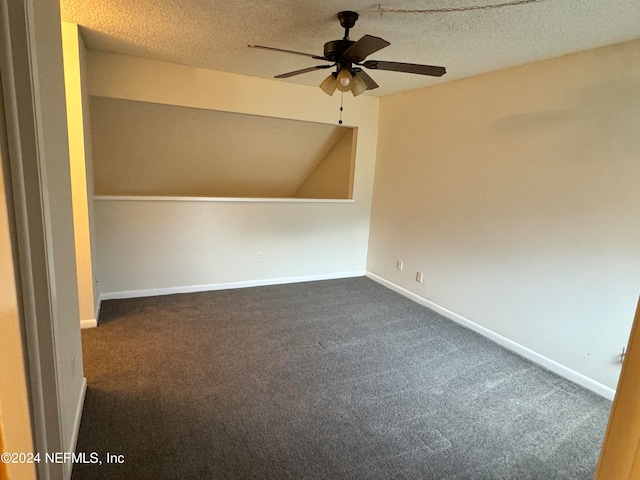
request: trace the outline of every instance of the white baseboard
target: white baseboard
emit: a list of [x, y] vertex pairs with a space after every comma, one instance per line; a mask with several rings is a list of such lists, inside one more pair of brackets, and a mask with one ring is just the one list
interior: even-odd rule
[[[72, 433], [69, 443], [67, 446], [67, 452], [75, 452], [77, 444], [78, 437], [82, 415], [87, 386], [87, 382], [86, 377], [83, 377], [75, 415]], [[71, 458], [65, 465], [65, 475], [67, 480], [71, 479], [73, 464]]]
[[366, 276], [388, 288], [436, 312], [453, 321], [481, 334], [498, 344], [547, 369], [610, 400], [615, 397], [615, 390], [600, 383], [550, 359], [478, 324], [405, 289], [385, 279], [367, 271]]
[[352, 272], [345, 272], [315, 275], [292, 277], [284, 277], [245, 281], [202, 285], [194, 285], [174, 287], [145, 289], [125, 291], [107, 292], [100, 294], [100, 301], [104, 300], [134, 298], [185, 293], [232, 289], [274, 285], [315, 281], [365, 276], [365, 271], [354, 271]]
[[94, 319], [89, 319], [81, 320], [80, 323], [80, 327], [81, 329], [92, 328], [97, 327], [97, 321], [94, 317]]

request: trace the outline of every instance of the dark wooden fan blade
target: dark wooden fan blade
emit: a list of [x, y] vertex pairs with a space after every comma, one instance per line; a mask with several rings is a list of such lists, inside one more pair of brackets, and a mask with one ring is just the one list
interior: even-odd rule
[[390, 43], [381, 38], [369, 35], [365, 35], [359, 40], [348, 48], [343, 54], [344, 58], [354, 63], [363, 61], [367, 56], [380, 50], [390, 45]]
[[440, 77], [446, 73], [445, 67], [416, 64], [395, 62], [370, 60], [363, 63], [362, 65], [366, 68], [401, 72], [417, 74]]
[[357, 70], [356, 76], [360, 78], [364, 81], [367, 86], [367, 90], [371, 90], [379, 87], [379, 86], [367, 73], [360, 69]]
[[327, 60], [323, 56], [319, 56], [306, 53], [288, 50], [271, 47], [266, 46], [254, 45], [248, 45], [248, 47], [273, 51], [284, 53], [294, 54], [312, 58], [322, 60]]
[[317, 65], [319, 66], [310, 67], [278, 75], [277, 75], [273, 78], [288, 78], [297, 75], [309, 72], [320, 69], [324, 69], [332, 67], [334, 65]]

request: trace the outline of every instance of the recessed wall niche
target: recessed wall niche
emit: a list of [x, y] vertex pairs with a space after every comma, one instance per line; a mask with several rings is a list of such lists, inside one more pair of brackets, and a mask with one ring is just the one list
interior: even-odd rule
[[107, 196], [153, 196], [352, 199], [352, 194], [357, 128], [309, 122], [105, 97], [92, 96], [90, 100], [95, 194]]

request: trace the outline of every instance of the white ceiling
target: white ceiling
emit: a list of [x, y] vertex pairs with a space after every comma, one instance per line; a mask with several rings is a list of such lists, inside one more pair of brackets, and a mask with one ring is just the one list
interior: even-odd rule
[[[369, 59], [396, 61], [446, 66], [448, 73], [440, 79], [396, 72], [368, 71], [381, 87], [366, 94], [384, 95], [484, 73], [504, 68], [625, 41], [640, 37], [640, 0], [539, 0], [533, 3], [486, 10], [427, 14], [397, 13], [375, 13], [378, 4], [368, 0], [271, 0], [61, 0], [62, 20], [79, 24], [87, 46], [96, 49], [265, 78], [322, 63], [310, 58], [248, 48], [246, 44], [257, 44], [321, 55], [325, 41], [342, 38], [344, 32], [335, 16], [341, 10], [354, 10], [360, 13], [360, 18], [351, 32], [350, 38], [355, 41], [365, 34], [381, 37], [390, 42], [390, 46], [372, 55]], [[506, 3], [513, 0], [393, 0], [381, 3], [383, 9], [435, 9], [479, 6]], [[280, 80], [317, 86], [328, 73], [324, 70]]]

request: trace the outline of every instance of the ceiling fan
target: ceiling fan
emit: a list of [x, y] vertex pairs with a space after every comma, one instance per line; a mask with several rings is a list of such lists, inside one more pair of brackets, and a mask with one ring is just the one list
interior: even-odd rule
[[320, 88], [329, 95], [333, 95], [336, 89], [343, 92], [350, 91], [356, 96], [368, 90], [380, 87], [362, 68], [392, 71], [440, 77], [446, 73], [445, 67], [418, 64], [371, 60], [364, 60], [370, 55], [390, 45], [387, 41], [375, 36], [365, 35], [358, 41], [349, 40], [349, 31], [355, 24], [358, 18], [358, 13], [351, 11], [343, 11], [337, 14], [340, 24], [345, 30], [344, 39], [328, 41], [324, 46], [324, 54], [321, 56], [283, 49], [258, 45], [249, 45], [249, 47], [305, 56], [318, 60], [333, 62], [327, 65], [319, 65], [277, 75], [273, 78], [286, 78], [321, 69], [325, 69], [336, 66], [336, 71], [332, 73], [320, 84]]

